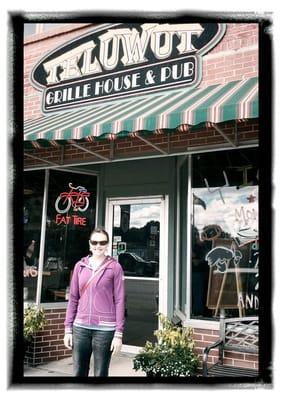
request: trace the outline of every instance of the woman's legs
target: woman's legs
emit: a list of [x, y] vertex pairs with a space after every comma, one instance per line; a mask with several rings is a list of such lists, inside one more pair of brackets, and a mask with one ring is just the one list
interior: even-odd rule
[[94, 355], [94, 376], [100, 376], [107, 377], [108, 375], [109, 366], [112, 352], [110, 350], [112, 340], [114, 335], [114, 331], [105, 331], [95, 330], [93, 331], [92, 344], [92, 348]]
[[74, 326], [73, 329], [73, 372], [74, 376], [87, 377], [89, 373], [89, 367], [92, 350], [92, 331], [88, 329]]

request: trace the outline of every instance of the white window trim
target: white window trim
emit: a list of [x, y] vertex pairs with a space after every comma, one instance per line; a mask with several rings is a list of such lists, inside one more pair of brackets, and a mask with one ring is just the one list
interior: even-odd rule
[[[159, 240], [160, 244], [159, 263], [160, 268], [159, 273], [159, 279], [150, 278], [146, 280], [159, 280], [159, 312], [168, 315], [168, 221], [169, 199], [168, 195], [149, 195], [147, 196], [125, 197], [110, 197], [106, 198], [106, 204], [105, 227], [110, 236], [109, 245], [110, 250], [112, 247], [112, 236], [111, 234], [113, 226], [113, 209], [115, 205], [121, 205], [130, 203], [133, 204], [141, 204], [160, 203], [160, 236]], [[128, 345], [123, 345], [121, 351], [124, 352], [136, 354], [140, 351], [140, 347]], [[159, 329], [160, 327], [160, 321], [159, 323]]]
[[39, 253], [38, 272], [37, 285], [36, 296], [35, 305], [39, 305], [41, 301], [42, 286], [43, 278], [44, 257], [45, 251], [46, 228], [47, 216], [48, 197], [49, 189], [49, 170], [45, 170], [44, 189], [43, 201], [42, 214], [41, 227], [40, 244]]
[[205, 320], [196, 319], [186, 318], [183, 322], [183, 326], [186, 327], [190, 327], [200, 329], [205, 329], [218, 330], [219, 328], [219, 321]]
[[186, 266], [187, 270], [186, 279], [186, 309], [185, 311], [186, 317], [190, 318], [191, 314], [191, 295], [192, 291], [191, 278], [192, 265], [191, 264], [192, 256], [191, 233], [192, 211], [192, 156], [191, 153], [188, 157], [188, 171], [187, 194], [187, 228], [186, 226], [187, 232], [187, 262]]
[[[176, 297], [175, 298], [174, 314], [180, 318], [183, 324], [183, 326], [201, 329], [219, 330], [219, 321], [213, 320], [207, 320], [191, 318], [191, 295], [192, 291], [191, 280], [191, 255], [192, 247], [191, 234], [192, 212], [192, 154], [188, 154], [188, 158], [179, 161], [177, 172], [177, 207], [176, 252], [176, 263], [175, 286]], [[186, 161], [188, 170], [187, 193], [187, 259], [186, 268], [187, 272], [186, 279], [186, 298], [185, 313], [179, 309], [179, 295], [180, 291], [179, 284], [179, 269], [180, 265], [178, 244], [180, 239], [180, 199], [180, 168]]]

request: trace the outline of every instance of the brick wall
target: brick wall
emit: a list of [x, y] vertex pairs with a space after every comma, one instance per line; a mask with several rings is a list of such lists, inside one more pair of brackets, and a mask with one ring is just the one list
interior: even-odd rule
[[[28, 348], [25, 355], [25, 363], [34, 366], [46, 363], [52, 361], [56, 361], [71, 356], [71, 351], [65, 348], [63, 343], [64, 331], [65, 309], [55, 309], [51, 310], [45, 310], [46, 316], [48, 323], [43, 330], [36, 335], [32, 344]], [[199, 357], [201, 366], [202, 363], [202, 356], [204, 348], [219, 339], [219, 331], [214, 330], [194, 328], [193, 336], [195, 341], [195, 350]], [[231, 351], [225, 351], [224, 363], [229, 365], [248, 368], [258, 369], [258, 356], [256, 355]], [[218, 358], [218, 350], [214, 349], [209, 352], [208, 363], [210, 365], [216, 362]]]
[[[258, 355], [233, 351], [226, 351], [225, 350], [223, 364], [239, 367], [245, 368], [258, 369]], [[203, 358], [203, 352], [204, 348], [216, 342], [219, 338], [219, 330], [211, 330], [195, 328], [194, 331], [195, 349], [200, 359], [201, 363]], [[210, 366], [218, 361], [218, 349], [212, 349], [209, 354], [208, 361], [208, 366]]]
[[[168, 135], [164, 133], [156, 135], [150, 135], [149, 140], [163, 150], [171, 154], [185, 152], [191, 148], [195, 149], [204, 146], [222, 145], [227, 143], [225, 139], [213, 128], [203, 128], [190, 132], [177, 132]], [[149, 145], [136, 138], [125, 138], [112, 141], [108, 140], [98, 141], [83, 144], [87, 149], [104, 156], [116, 159], [120, 159], [134, 157], [143, 157], [155, 155], [160, 155], [160, 153]], [[50, 162], [58, 163], [63, 165], [78, 162], [92, 162], [99, 159], [93, 155], [78, 149], [66, 143], [63, 149], [59, 146], [52, 146], [48, 148], [29, 150], [29, 154], [34, 155]], [[236, 126], [234, 122], [218, 124], [226, 136], [232, 141], [236, 141], [235, 132], [237, 128], [237, 139], [240, 144], [252, 141], [254, 142], [258, 140], [258, 123], [256, 120], [240, 122]], [[25, 156], [25, 168], [42, 165], [42, 161], [33, 159]]]
[[56, 361], [66, 357], [71, 356], [71, 351], [65, 348], [63, 341], [64, 335], [64, 331], [65, 309], [55, 309], [51, 310], [45, 310], [45, 315], [48, 323], [43, 330], [37, 333], [32, 344], [28, 348], [25, 355], [25, 363], [34, 366], [48, 362], [52, 361]]

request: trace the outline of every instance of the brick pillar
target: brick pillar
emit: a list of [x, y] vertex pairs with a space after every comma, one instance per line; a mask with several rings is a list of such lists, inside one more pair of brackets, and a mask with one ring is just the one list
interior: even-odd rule
[[47, 320], [47, 324], [42, 331], [38, 332], [35, 336], [31, 344], [27, 347], [25, 355], [25, 363], [32, 366], [40, 365], [41, 364], [52, 361], [56, 361], [63, 358], [71, 356], [72, 353], [71, 350], [66, 349], [63, 342], [64, 335], [64, 331], [65, 309], [53, 309], [49, 310], [45, 310], [45, 315]]

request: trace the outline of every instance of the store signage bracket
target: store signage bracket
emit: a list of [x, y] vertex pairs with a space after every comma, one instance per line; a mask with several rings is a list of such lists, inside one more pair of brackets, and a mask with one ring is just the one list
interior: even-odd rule
[[146, 23], [144, 24], [104, 24], [92, 31], [60, 47], [40, 60], [31, 72], [31, 80], [33, 85], [43, 91], [42, 102], [42, 112], [47, 113], [87, 105], [96, 102], [117, 99], [139, 94], [143, 94], [184, 87], [196, 87], [202, 80], [202, 56], [212, 49], [222, 38], [226, 29], [225, 24], [211, 23], [196, 23], [172, 24]]

